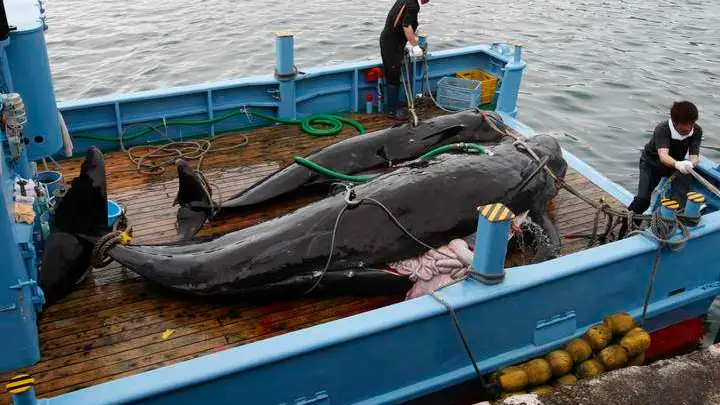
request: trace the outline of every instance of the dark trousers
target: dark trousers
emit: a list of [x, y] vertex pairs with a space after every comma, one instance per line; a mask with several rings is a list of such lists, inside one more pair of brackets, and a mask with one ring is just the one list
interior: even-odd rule
[[652, 193], [662, 179], [662, 177], [668, 175], [666, 170], [665, 172], [659, 167], [648, 162], [643, 158], [641, 157], [639, 167], [639, 181], [637, 194], [629, 206], [628, 209], [638, 214], [642, 214], [650, 205], [650, 201]]
[[[402, 67], [405, 60], [404, 46], [405, 42], [399, 42], [396, 40], [388, 40], [381, 35], [380, 44], [383, 67], [386, 86], [385, 92], [387, 99], [388, 111], [392, 117], [403, 119], [404, 115], [402, 111], [402, 107], [405, 103], [400, 100], [400, 94], [401, 86], [400, 86]], [[412, 84], [412, 75], [408, 75], [408, 79]]]
[[381, 37], [380, 44], [381, 55], [386, 83], [392, 85], [397, 85], [400, 83], [401, 69], [404, 53], [403, 44], [388, 40]]
[[[637, 214], [642, 214], [650, 205], [651, 194], [658, 185], [663, 177], [669, 177], [674, 173], [673, 169], [665, 168], [649, 162], [643, 157], [641, 157], [639, 167], [639, 177], [638, 192], [634, 199], [627, 208]], [[690, 189], [691, 185], [691, 177], [677, 172], [670, 186], [670, 195], [667, 197], [675, 199], [684, 208], [687, 193]]]

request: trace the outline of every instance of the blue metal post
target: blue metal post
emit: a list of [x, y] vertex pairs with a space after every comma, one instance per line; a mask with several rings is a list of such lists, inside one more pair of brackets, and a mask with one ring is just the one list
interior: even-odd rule
[[295, 84], [294, 79], [297, 73], [295, 69], [294, 60], [294, 40], [292, 34], [286, 33], [278, 33], [276, 40], [276, 61], [275, 76], [279, 83], [279, 91], [280, 101], [278, 114], [280, 118], [289, 119], [296, 119], [296, 103]]
[[479, 207], [480, 214], [478, 220], [473, 263], [473, 271], [479, 276], [479, 280], [487, 284], [494, 284], [502, 282], [505, 277], [504, 265], [507, 249], [509, 227], [514, 216], [510, 209], [500, 203], [495, 203]]
[[684, 215], [691, 218], [696, 219], [700, 217], [700, 211], [702, 206], [705, 202], [705, 198], [702, 194], [695, 192], [687, 192], [687, 198]]
[[0, 67], [2, 74], [2, 80], [3, 82], [0, 90], [5, 93], [13, 92], [14, 90], [10, 69], [7, 55], [6, 48], [9, 44], [10, 38], [0, 41]]
[[24, 374], [20, 374], [10, 379], [10, 380], [6, 386], [7, 391], [12, 395], [13, 403], [15, 405], [34, 405], [38, 403], [35, 395], [35, 391], [33, 387], [34, 380], [31, 376]]
[[513, 117], [517, 117], [517, 103], [523, 71], [526, 65], [525, 61], [521, 60], [521, 53], [522, 47], [519, 45], [515, 45], [514, 58], [504, 68], [505, 72], [502, 79], [501, 87], [496, 109], [500, 112], [505, 113]]
[[0, 268], [0, 334], [3, 338], [2, 356], [0, 354], [0, 373], [33, 364], [40, 359], [39, 341], [31, 291], [26, 285], [30, 282], [32, 268], [27, 268], [35, 265], [31, 250], [23, 251], [20, 247], [21, 243], [31, 248], [33, 225], [15, 223], [12, 211], [13, 207], [12, 174], [5, 162], [3, 147], [0, 145], [0, 200], [0, 257], [2, 261]]
[[661, 202], [660, 214], [663, 219], [670, 220], [674, 220], [676, 212], [680, 207], [679, 203], [672, 199], [663, 198]]

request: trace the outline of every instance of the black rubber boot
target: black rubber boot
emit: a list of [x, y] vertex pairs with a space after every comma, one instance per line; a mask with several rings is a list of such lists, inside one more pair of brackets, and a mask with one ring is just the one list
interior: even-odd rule
[[399, 102], [400, 89], [398, 84], [387, 84], [387, 91], [388, 117], [397, 120], [407, 120], [407, 114], [402, 107]]

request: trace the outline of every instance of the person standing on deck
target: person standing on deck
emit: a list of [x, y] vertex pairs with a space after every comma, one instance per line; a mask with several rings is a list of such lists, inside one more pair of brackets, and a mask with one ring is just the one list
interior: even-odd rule
[[401, 68], [404, 55], [403, 48], [407, 47], [410, 53], [416, 56], [421, 56], [423, 52], [418, 43], [418, 39], [415, 34], [418, 26], [418, 15], [420, 8], [420, 4], [426, 4], [430, 0], [396, 0], [387, 16], [385, 25], [380, 37], [380, 48], [387, 88], [385, 93], [387, 98], [388, 110], [388, 116], [393, 119], [404, 120], [408, 117], [400, 106], [400, 82]]
[[[698, 117], [698, 109], [694, 104], [688, 101], [680, 101], [673, 104], [670, 111], [670, 118], [660, 123], [656, 126], [652, 137], [645, 146], [641, 155], [639, 165], [640, 170], [638, 192], [628, 208], [637, 214], [642, 214], [650, 205], [651, 194], [659, 183], [662, 177], [670, 177], [676, 170], [682, 175], [686, 175], [699, 163], [699, 154], [702, 137], [702, 128], [696, 124]], [[689, 159], [685, 158], [689, 153]]]

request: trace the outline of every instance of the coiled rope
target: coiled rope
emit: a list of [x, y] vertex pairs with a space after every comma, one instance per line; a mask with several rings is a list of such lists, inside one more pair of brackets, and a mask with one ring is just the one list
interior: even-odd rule
[[[174, 141], [167, 134], [169, 126], [189, 126], [212, 125], [243, 114], [247, 117], [248, 121], [252, 121], [251, 116], [255, 116], [266, 120], [288, 125], [299, 125], [306, 134], [323, 137], [337, 135], [343, 128], [344, 124], [352, 125], [361, 135], [366, 132], [364, 127], [357, 121], [338, 116], [322, 114], [311, 115], [299, 120], [289, 120], [248, 110], [244, 107], [215, 118], [206, 120], [185, 120], [169, 121], [163, 118], [161, 125], [153, 125], [145, 123], [132, 124], [125, 127], [119, 137], [111, 138], [81, 133], [73, 135], [74, 138], [112, 142], [119, 141], [122, 150], [135, 167], [131, 169], [121, 169], [117, 171], [136, 171], [141, 174], [156, 175], [166, 172], [165, 166], [172, 164], [179, 158], [190, 161], [198, 160], [197, 170], [200, 170], [203, 159], [207, 154], [232, 150], [245, 146], [248, 142], [248, 138], [243, 134], [240, 142], [226, 147], [214, 147], [213, 143], [218, 139], [227, 136], [236, 134], [232, 132], [217, 135], [212, 138]], [[156, 131], [163, 138], [150, 142], [154, 143], [168, 141], [161, 146], [137, 145], [126, 149], [124, 142], [139, 138]], [[128, 135], [129, 130], [138, 127], [144, 127], [141, 131]], [[317, 124], [331, 127], [326, 129], [312, 127]], [[147, 152], [136, 152], [141, 149]], [[152, 159], [161, 159], [153, 162]]]

